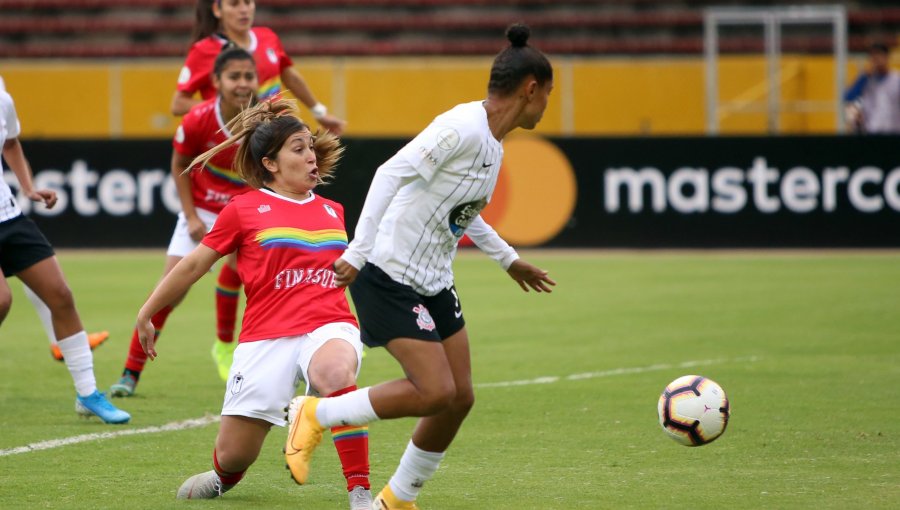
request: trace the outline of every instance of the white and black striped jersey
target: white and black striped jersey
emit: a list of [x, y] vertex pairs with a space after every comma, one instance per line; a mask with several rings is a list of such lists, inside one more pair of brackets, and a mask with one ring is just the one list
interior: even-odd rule
[[396, 281], [410, 286], [420, 294], [434, 295], [453, 284], [452, 263], [459, 240], [466, 232], [478, 246], [506, 269], [519, 255], [478, 215], [489, 201], [497, 183], [503, 152], [502, 144], [494, 138], [489, 128], [486, 111], [481, 100], [459, 105], [435, 118], [429, 126], [377, 170], [369, 191], [353, 240], [342, 258], [358, 269], [368, 261], [378, 266]]
[[[12, 98], [5, 90], [0, 89], [0, 148], [9, 139], [18, 138], [20, 131], [20, 124], [16, 112]], [[15, 201], [13, 194], [10, 188], [2, 177], [3, 164], [0, 164], [0, 223], [16, 217], [23, 213]]]

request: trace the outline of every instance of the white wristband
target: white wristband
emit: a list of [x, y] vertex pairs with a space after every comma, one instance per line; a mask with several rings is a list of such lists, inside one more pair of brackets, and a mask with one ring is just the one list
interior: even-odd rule
[[319, 120], [327, 115], [327, 107], [320, 102], [319, 102], [310, 108], [311, 113], [315, 119]]

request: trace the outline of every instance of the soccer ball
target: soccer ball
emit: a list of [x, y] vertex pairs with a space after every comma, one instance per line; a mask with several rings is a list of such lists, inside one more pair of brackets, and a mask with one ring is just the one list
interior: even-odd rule
[[730, 416], [730, 406], [725, 391], [715, 382], [702, 376], [694, 375], [686, 375], [676, 379], [666, 386], [658, 400], [658, 412], [659, 422], [665, 432], [674, 440], [686, 446], [699, 446], [712, 442], [724, 433]]

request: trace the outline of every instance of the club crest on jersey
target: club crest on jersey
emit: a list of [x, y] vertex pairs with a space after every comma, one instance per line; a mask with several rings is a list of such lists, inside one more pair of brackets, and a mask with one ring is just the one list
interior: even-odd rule
[[457, 238], [461, 238], [465, 232], [466, 229], [480, 212], [487, 205], [487, 200], [483, 198], [480, 200], [461, 204], [452, 210], [448, 219], [449, 223], [449, 227], [453, 235]]
[[266, 55], [268, 59], [272, 64], [276, 64], [278, 60], [277, 54], [275, 53], [274, 49], [270, 48], [266, 50]]
[[460, 140], [459, 132], [452, 128], [448, 128], [439, 132], [437, 136], [437, 144], [441, 149], [449, 151], [456, 148]]
[[323, 206], [325, 210], [328, 214], [334, 218], [337, 218], [337, 214], [333, 208], [329, 205], [328, 204], [324, 204]]
[[180, 71], [177, 82], [180, 84], [185, 84], [190, 80], [191, 76], [191, 70], [185, 65]]
[[426, 331], [433, 331], [436, 327], [432, 317], [425, 306], [421, 304], [419, 304], [412, 309], [413, 312], [417, 314], [416, 322], [419, 328]]
[[271, 207], [268, 204], [264, 204], [259, 206], [257, 210], [261, 214], [271, 211]]

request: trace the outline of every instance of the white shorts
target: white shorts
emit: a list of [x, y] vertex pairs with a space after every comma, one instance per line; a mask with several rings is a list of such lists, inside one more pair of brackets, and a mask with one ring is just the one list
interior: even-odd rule
[[[234, 415], [260, 419], [278, 426], [285, 426], [285, 409], [293, 398], [301, 381], [308, 381], [308, 370], [310, 361], [315, 352], [330, 339], [342, 339], [351, 344], [357, 353], [357, 376], [361, 365], [363, 347], [360, 338], [360, 332], [353, 324], [340, 322], [325, 325], [308, 334], [274, 339], [240, 343], [235, 350], [225, 394], [222, 415]], [[307, 382], [306, 394], [310, 394], [311, 390]]]
[[[191, 238], [188, 229], [188, 224], [185, 216], [183, 212], [179, 212], [177, 222], [167, 250], [167, 255], [179, 257], [184, 257], [196, 248], [199, 243]], [[195, 208], [199, 218], [206, 226], [207, 232], [211, 230], [219, 214], [200, 208]]]

